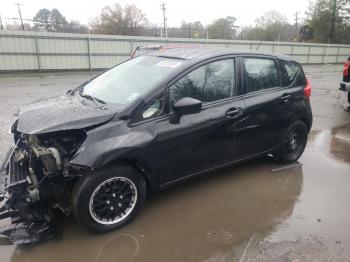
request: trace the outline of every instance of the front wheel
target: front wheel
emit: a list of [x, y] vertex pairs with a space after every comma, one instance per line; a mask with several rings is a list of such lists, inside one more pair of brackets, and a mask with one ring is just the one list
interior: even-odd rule
[[93, 174], [81, 177], [75, 186], [72, 195], [72, 200], [73, 212], [76, 218], [83, 226], [92, 231], [98, 233], [106, 232], [120, 227], [131, 221], [142, 207], [146, 197], [146, 187], [145, 182], [141, 174], [134, 167], [123, 165], [103, 169]]
[[288, 127], [277, 150], [274, 154], [274, 157], [281, 162], [286, 163], [290, 163], [294, 162], [299, 159], [303, 152], [306, 146], [307, 140], [307, 136], [308, 134], [306, 125], [301, 121], [297, 121]]
[[350, 105], [350, 92], [348, 92], [348, 102]]

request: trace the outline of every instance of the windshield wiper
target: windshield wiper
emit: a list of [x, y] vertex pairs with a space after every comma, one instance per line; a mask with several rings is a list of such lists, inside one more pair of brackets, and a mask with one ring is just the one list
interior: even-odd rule
[[95, 102], [95, 103], [99, 109], [105, 110], [108, 109], [104, 106], [99, 104], [105, 104], [107, 103], [102, 100], [94, 97], [88, 94], [80, 92], [80, 96], [87, 98]]

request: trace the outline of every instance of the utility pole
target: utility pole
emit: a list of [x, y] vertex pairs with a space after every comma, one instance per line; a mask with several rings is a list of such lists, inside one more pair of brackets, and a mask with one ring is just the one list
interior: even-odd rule
[[298, 14], [300, 12], [296, 12], [295, 15], [295, 40], [299, 39], [298, 38], [298, 19], [299, 21]]
[[167, 38], [167, 32], [166, 19], [167, 21], [166, 14], [166, 2], [165, 4], [164, 2], [160, 4], [162, 12], [163, 12], [163, 29], [165, 38]]
[[3, 26], [1, 15], [0, 18], [0, 27], [2, 31], [3, 29], [4, 31]]
[[14, 5], [17, 5], [20, 19], [21, 21], [22, 30], [24, 31], [25, 30], [24, 27], [23, 21], [20, 8], [20, 5], [23, 5], [19, 3], [14, 3]]
[[188, 24], [189, 30], [189, 38], [191, 38], [191, 23]]

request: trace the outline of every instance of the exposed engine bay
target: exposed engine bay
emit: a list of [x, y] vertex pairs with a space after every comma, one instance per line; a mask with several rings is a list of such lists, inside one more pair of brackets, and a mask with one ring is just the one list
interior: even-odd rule
[[83, 130], [64, 130], [44, 134], [30, 135], [24, 134], [14, 131], [15, 147], [9, 152], [7, 160], [1, 170], [0, 175], [0, 199], [4, 204], [0, 209], [0, 219], [10, 219], [10, 224], [0, 229], [0, 236], [7, 238], [11, 242], [19, 245], [34, 244], [55, 237], [55, 223], [53, 213], [59, 210], [68, 216], [71, 212], [70, 196], [74, 184], [77, 179], [87, 168], [70, 164], [70, 161], [77, 152], [86, 137], [86, 132]]

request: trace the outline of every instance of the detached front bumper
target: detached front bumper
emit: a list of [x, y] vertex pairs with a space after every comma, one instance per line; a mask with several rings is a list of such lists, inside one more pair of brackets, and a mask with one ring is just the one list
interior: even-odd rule
[[30, 185], [27, 175], [27, 167], [21, 162], [14, 161], [14, 149], [10, 149], [7, 159], [0, 169], [0, 220], [8, 220], [8, 225], [0, 227], [0, 238], [8, 240], [11, 243], [18, 245], [36, 244], [40, 242], [54, 237], [54, 229], [52, 221], [52, 217], [37, 204], [32, 202], [30, 196], [28, 189]]

